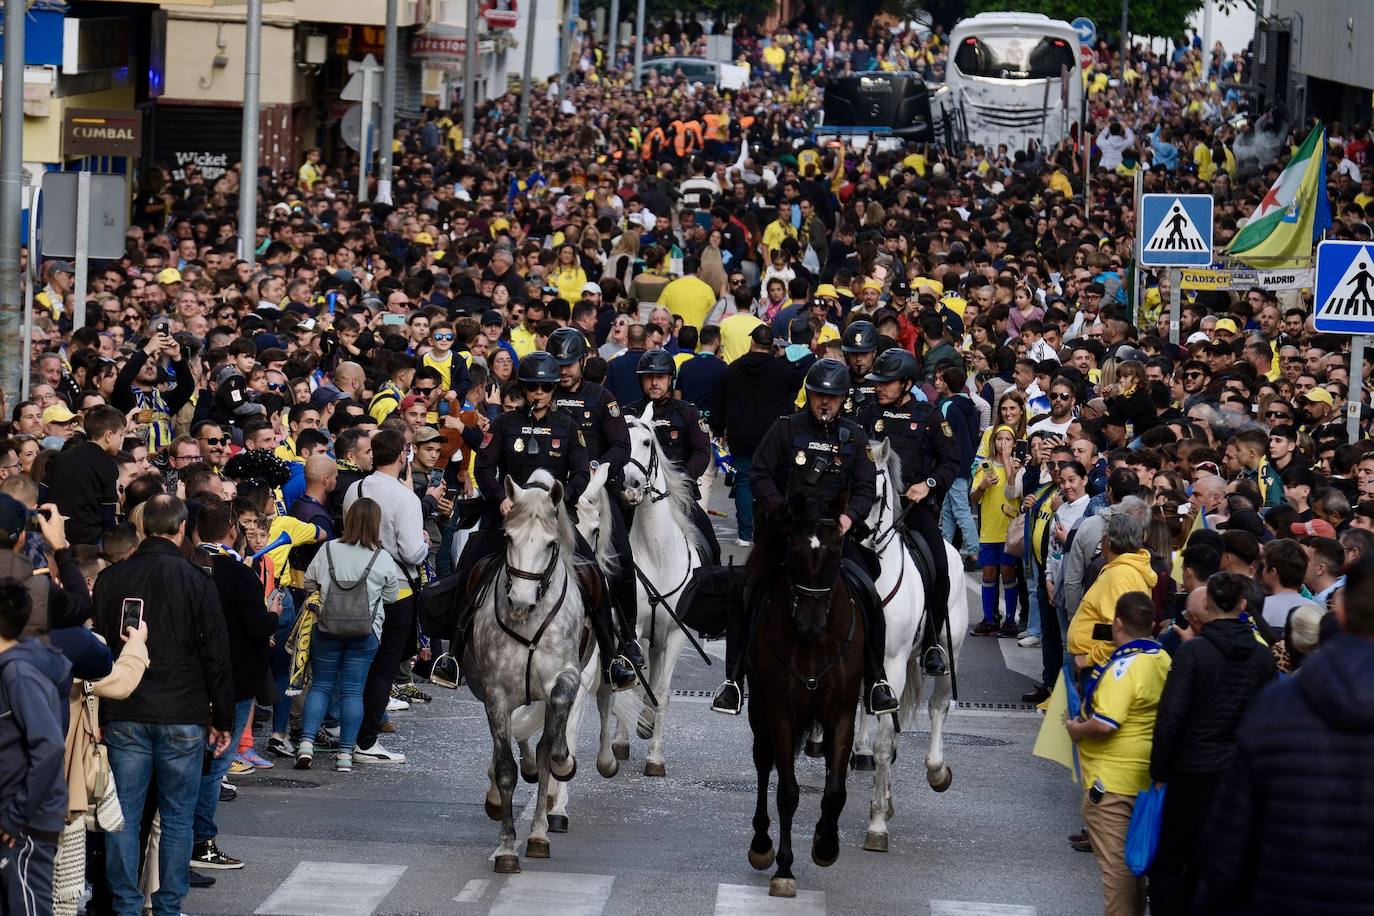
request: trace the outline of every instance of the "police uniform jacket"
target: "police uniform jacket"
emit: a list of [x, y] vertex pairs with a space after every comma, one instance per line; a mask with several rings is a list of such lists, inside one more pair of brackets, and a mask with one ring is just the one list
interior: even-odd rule
[[[694, 405], [687, 401], [670, 397], [653, 405], [653, 423], [659, 444], [669, 459], [695, 482], [708, 469], [711, 458], [710, 436], [705, 423]], [[628, 408], [631, 414], [643, 418], [650, 404], [646, 399]]]
[[868, 436], [875, 441], [887, 440], [900, 461], [902, 474], [901, 487], [903, 491], [915, 483], [936, 480], [926, 505], [938, 507], [961, 470], [962, 460], [960, 449], [952, 428], [939, 409], [910, 397], [904, 404], [888, 407], [873, 405], [862, 412], [861, 421]]
[[568, 412], [581, 432], [589, 461], [610, 464], [617, 472], [628, 461], [630, 454], [628, 430], [618, 402], [606, 388], [597, 383], [583, 382], [575, 393], [558, 388], [554, 393], [553, 406]]
[[488, 520], [499, 520], [499, 513], [493, 516], [504, 496], [504, 477], [524, 487], [535, 470], [544, 469], [564, 485], [564, 501], [572, 512], [590, 479], [589, 462], [581, 434], [572, 415], [565, 410], [550, 408], [542, 418], [535, 418], [528, 406], [501, 414], [490, 424], [490, 436], [477, 455], [475, 463], [475, 478], [481, 493], [488, 501]]
[[754, 498], [766, 515], [778, 512], [792, 496], [800, 494], [810, 511], [818, 516], [828, 511], [836, 496], [848, 486], [848, 501], [845, 513], [856, 526], [864, 522], [876, 498], [876, 469], [868, 453], [868, 438], [861, 425], [843, 416], [829, 424], [822, 424], [806, 409], [777, 420], [765, 435], [754, 454], [750, 474], [750, 484]]

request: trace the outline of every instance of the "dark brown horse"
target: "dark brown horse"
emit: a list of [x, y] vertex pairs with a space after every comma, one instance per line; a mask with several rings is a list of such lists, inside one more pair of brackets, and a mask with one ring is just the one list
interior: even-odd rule
[[[754, 738], [753, 752], [758, 778], [758, 793], [748, 860], [755, 869], [765, 870], [776, 860], [778, 868], [770, 883], [770, 895], [790, 898], [796, 895], [791, 833], [800, 793], [793, 765], [813, 722], [822, 726], [826, 781], [812, 847], [812, 861], [822, 867], [830, 866], [839, 856], [838, 820], [846, 800], [846, 777], [863, 674], [864, 618], [840, 575], [845, 536], [835, 520], [846, 506], [847, 494], [841, 494], [824, 519], [807, 519], [801, 500], [793, 500], [772, 527], [775, 540], [754, 570], [754, 582], [765, 591], [758, 601], [759, 615], [751, 652], [749, 719]], [[776, 856], [769, 833], [768, 788], [772, 768], [778, 771], [777, 805], [780, 833]]]

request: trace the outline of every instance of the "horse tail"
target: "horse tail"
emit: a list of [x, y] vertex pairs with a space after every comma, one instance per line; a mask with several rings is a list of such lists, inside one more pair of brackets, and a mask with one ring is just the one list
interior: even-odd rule
[[923, 673], [918, 652], [913, 651], [907, 660], [907, 674], [898, 712], [898, 719], [900, 726], [904, 729], [908, 729], [914, 726], [916, 718], [916, 712], [920, 699], [923, 681]]

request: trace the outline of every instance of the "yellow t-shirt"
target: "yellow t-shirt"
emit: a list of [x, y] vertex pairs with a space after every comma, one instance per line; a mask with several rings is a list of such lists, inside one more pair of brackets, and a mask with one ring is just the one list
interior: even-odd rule
[[778, 44], [774, 43], [764, 50], [762, 55], [765, 62], [774, 69], [780, 70], [785, 62], [786, 58], [786, 51]]
[[730, 363], [749, 352], [751, 345], [751, 335], [754, 329], [765, 323], [755, 315], [743, 312], [724, 318], [720, 325], [722, 349], [721, 356], [726, 363]]
[[290, 536], [292, 542], [280, 546], [270, 551], [265, 555], [277, 575], [278, 582], [297, 588], [303, 587], [304, 570], [293, 569], [289, 562], [289, 554], [292, 548], [317, 543], [317, 529], [315, 525], [287, 516], [276, 516], [271, 522], [268, 535], [269, 545], [285, 532]]
[[404, 395], [393, 383], [389, 382], [372, 398], [367, 413], [380, 425], [391, 413], [395, 411]]
[[1162, 649], [1140, 652], [1120, 658], [1103, 671], [1091, 698], [1093, 718], [1114, 728], [1109, 737], [1083, 739], [1078, 744], [1085, 786], [1099, 778], [1108, 792], [1133, 797], [1151, 785], [1149, 768], [1153, 733], [1160, 696], [1171, 665], [1171, 657]]
[[981, 544], [1005, 544], [1010, 523], [1017, 513], [1019, 502], [1006, 498], [1005, 487], [1007, 480], [1006, 470], [1000, 465], [988, 462], [981, 465], [975, 473], [970, 486], [977, 487], [988, 477], [994, 478], [979, 499], [980, 513], [979, 536]]
[[510, 333], [510, 343], [515, 350], [518, 358], [523, 358], [536, 349], [536, 337], [534, 331], [528, 329], [522, 324], [512, 329]]
[[700, 329], [717, 302], [717, 297], [709, 284], [694, 275], [687, 275], [673, 280], [664, 286], [659, 294], [657, 305], [667, 309], [671, 314], [682, 318], [684, 325]]
[[797, 229], [789, 222], [785, 223], [775, 220], [766, 227], [763, 234], [762, 241], [770, 258], [780, 247], [784, 239], [788, 238], [797, 239], [798, 235]]

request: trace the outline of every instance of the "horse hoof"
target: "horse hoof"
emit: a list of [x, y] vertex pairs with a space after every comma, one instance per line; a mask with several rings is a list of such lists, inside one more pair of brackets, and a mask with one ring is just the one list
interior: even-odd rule
[[748, 850], [748, 861], [752, 868], [759, 871], [765, 870], [769, 868], [774, 864], [775, 858], [775, 850], [771, 847], [767, 850], [760, 853], [751, 848]]
[[537, 783], [538, 779], [538, 771], [537, 764], [522, 757], [519, 766], [520, 774], [523, 781], [532, 784]]
[[650, 761], [646, 761], [643, 774], [647, 777], [666, 777], [666, 764]]
[[494, 864], [494, 872], [500, 874], [516, 874], [521, 872], [518, 856], [509, 854], [496, 856]]
[[550, 775], [556, 780], [560, 782], [568, 782], [572, 780], [576, 774], [577, 770], [577, 762], [575, 756], [569, 755], [568, 760], [570, 765], [567, 771], [561, 775], [551, 762]]
[[618, 760], [628, 760], [630, 756], [630, 751], [628, 743], [613, 743], [612, 748], [613, 756]]
[[862, 848], [867, 851], [887, 853], [888, 849], [889, 835], [885, 833], [878, 833], [870, 830], [866, 835]]
[[567, 833], [569, 829], [569, 818], [565, 815], [548, 815], [548, 831], [551, 833]]
[[824, 751], [823, 746], [820, 742], [816, 742], [811, 740], [806, 740], [804, 747], [804, 752], [808, 758], [819, 759], [824, 756]]
[[619, 761], [613, 756], [607, 763], [598, 758], [597, 765], [598, 773], [603, 777], [608, 779], [616, 776], [619, 769]]
[[488, 818], [493, 821], [501, 821], [503, 813], [500, 803], [494, 803], [488, 799], [484, 801], [484, 806], [485, 812]]
[[796, 898], [797, 883], [794, 878], [778, 878], [776, 877], [770, 880], [769, 895], [774, 897], [791, 898]]
[[526, 853], [526, 858], [546, 859], [550, 857], [550, 844], [547, 839], [531, 837], [527, 840]]
[[839, 856], [838, 844], [834, 855], [828, 858], [821, 856], [818, 850], [817, 842], [814, 839], [811, 854], [813, 863], [819, 867], [825, 868], [833, 865]]
[[854, 770], [859, 771], [876, 771], [876, 762], [873, 754], [854, 754], [852, 760], [852, 765]]
[[943, 765], [938, 773], [932, 774], [928, 772], [928, 781], [932, 789], [938, 793], [942, 793], [948, 789], [952, 783], [952, 769], [947, 765]]

